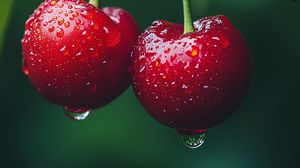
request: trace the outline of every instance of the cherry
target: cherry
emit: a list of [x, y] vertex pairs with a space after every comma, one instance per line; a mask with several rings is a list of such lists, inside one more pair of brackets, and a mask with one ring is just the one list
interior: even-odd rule
[[46, 0], [37, 8], [32, 16], [27, 21], [25, 27], [25, 34], [22, 41], [23, 53], [23, 71], [27, 75], [38, 92], [49, 101], [64, 106], [70, 117], [74, 119], [86, 116], [89, 109], [97, 108], [106, 105], [117, 97], [130, 86], [130, 77], [128, 72], [128, 68], [130, 64], [130, 56], [133, 46], [136, 41], [138, 34], [138, 27], [134, 19], [128, 12], [123, 9], [109, 7], [102, 10], [82, 0]]
[[141, 34], [134, 49], [131, 70], [133, 81], [133, 88], [137, 97], [145, 108], [156, 120], [165, 125], [175, 129], [184, 136], [182, 137], [185, 144], [192, 148], [199, 147], [204, 141], [204, 136], [207, 129], [219, 124], [229, 117], [239, 107], [247, 92], [251, 77], [252, 65], [250, 59], [250, 53], [246, 42], [239, 31], [235, 28], [226, 16], [214, 16], [206, 17], [197, 21], [192, 24], [189, 8], [189, 1], [184, 0], [185, 22], [185, 26], [161, 20], [155, 22]]

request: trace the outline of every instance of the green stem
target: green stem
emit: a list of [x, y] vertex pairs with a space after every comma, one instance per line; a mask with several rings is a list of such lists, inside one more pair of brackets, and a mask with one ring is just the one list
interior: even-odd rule
[[190, 33], [195, 31], [193, 26], [193, 22], [191, 9], [190, 0], [183, 0], [183, 4], [184, 16], [184, 34], [186, 33]]
[[89, 3], [98, 8], [99, 8], [99, 0], [89, 0]]

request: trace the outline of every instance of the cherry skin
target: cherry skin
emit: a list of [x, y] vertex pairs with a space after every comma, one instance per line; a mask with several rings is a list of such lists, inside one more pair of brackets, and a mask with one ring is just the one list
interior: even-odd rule
[[173, 128], [186, 135], [193, 135], [205, 132], [209, 128], [221, 123], [230, 116], [239, 107], [247, 92], [251, 78], [252, 68], [249, 49], [244, 39], [238, 30], [234, 27], [226, 16], [211, 16], [194, 22], [194, 27], [197, 32], [183, 34], [183, 25], [175, 24], [165, 21], [156, 21], [147, 29], [140, 36], [134, 50], [131, 70], [133, 82], [133, 88], [137, 97], [145, 108], [156, 120], [165, 125]]
[[64, 106], [76, 112], [84, 112], [79, 109], [93, 109], [105, 105], [113, 100], [129, 87], [130, 83], [130, 76], [128, 72], [128, 68], [130, 64], [130, 55], [138, 35], [138, 27], [133, 17], [125, 10], [118, 8], [106, 8], [102, 11], [82, 0], [46, 0], [35, 11], [26, 23], [24, 37], [22, 41], [23, 53], [23, 71], [27, 75], [38, 92], [49, 101]]

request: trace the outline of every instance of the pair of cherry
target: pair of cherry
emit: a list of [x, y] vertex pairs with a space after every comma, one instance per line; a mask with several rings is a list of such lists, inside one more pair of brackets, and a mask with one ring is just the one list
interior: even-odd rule
[[120, 8], [111, 7], [100, 9], [94, 6], [96, 1], [92, 1], [93, 5], [81, 0], [45, 0], [28, 20], [25, 27], [25, 34], [22, 41], [23, 51], [23, 71], [27, 75], [38, 92], [49, 101], [64, 106], [67, 115], [73, 119], [82, 120], [89, 114], [89, 110], [104, 106], [115, 99], [132, 84], [137, 97], [149, 113], [158, 121], [180, 132], [186, 145], [193, 148], [200, 146], [203, 142], [206, 129], [221, 123], [235, 111], [245, 96], [249, 85], [251, 74], [251, 67], [249, 50], [243, 37], [225, 16], [206, 17], [193, 23], [191, 17], [189, 0], [184, 0], [185, 26], [164, 21], [156, 21], [139, 36], [139, 29], [133, 17], [126, 11]]

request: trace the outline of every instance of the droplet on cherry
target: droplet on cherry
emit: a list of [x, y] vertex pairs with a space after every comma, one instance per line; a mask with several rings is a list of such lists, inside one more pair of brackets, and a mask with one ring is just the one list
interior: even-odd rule
[[27, 63], [23, 58], [22, 63], [22, 70], [25, 75], [28, 76], [30, 72], [29, 71]]
[[181, 134], [181, 136], [183, 144], [189, 148], [194, 149], [199, 147], [202, 146], [205, 141], [205, 139], [206, 133], [204, 132], [200, 132], [202, 133], [194, 134]]
[[75, 108], [66, 106], [64, 107], [65, 115], [69, 118], [73, 120], [80, 121], [81, 121], [86, 119], [90, 113], [90, 109], [84, 108]]

